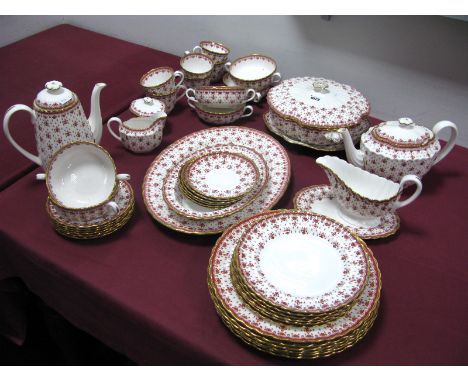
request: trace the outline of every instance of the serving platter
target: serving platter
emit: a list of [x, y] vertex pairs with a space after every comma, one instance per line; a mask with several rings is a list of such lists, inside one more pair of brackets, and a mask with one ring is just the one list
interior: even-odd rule
[[[160, 153], [149, 167], [145, 176], [143, 184], [143, 197], [147, 210], [158, 222], [167, 227], [177, 231], [194, 234], [213, 234], [221, 232], [230, 226], [254, 214], [270, 209], [277, 203], [284, 193], [288, 185], [291, 173], [289, 157], [281, 144], [268, 134], [250, 128], [238, 126], [227, 126], [223, 127], [204, 129], [188, 135], [175, 142]], [[164, 200], [162, 189], [164, 180], [170, 169], [198, 151], [217, 145], [230, 145], [228, 144], [244, 146], [254, 150], [261, 155], [267, 164], [269, 177], [267, 183], [254, 201], [245, 208], [232, 215], [211, 221], [188, 219], [177, 214], [169, 208]]]

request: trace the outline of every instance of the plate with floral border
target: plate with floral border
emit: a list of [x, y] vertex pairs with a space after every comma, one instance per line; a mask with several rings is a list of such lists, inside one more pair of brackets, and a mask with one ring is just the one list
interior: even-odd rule
[[[225, 127], [210, 128], [198, 131], [181, 138], [165, 149], [159, 154], [148, 168], [143, 183], [143, 197], [147, 210], [161, 224], [173, 230], [193, 234], [214, 234], [222, 232], [230, 226], [254, 214], [271, 209], [279, 200], [287, 189], [291, 175], [290, 160], [284, 147], [275, 139], [269, 135], [257, 130], [240, 126], [223, 126]], [[241, 145], [254, 150], [263, 157], [268, 167], [268, 182], [254, 201], [241, 211], [223, 218], [210, 221], [188, 219], [177, 214], [169, 208], [164, 200], [162, 191], [164, 179], [171, 168], [196, 152], [212, 146], [221, 145]]]
[[351, 222], [351, 216], [348, 214], [345, 215], [341, 213], [340, 205], [333, 195], [330, 186], [326, 185], [316, 185], [304, 188], [297, 192], [294, 198], [294, 208], [299, 210], [312, 212], [327, 216], [335, 220], [353, 230], [357, 235], [363, 239], [377, 239], [387, 237], [392, 235], [398, 231], [400, 224], [399, 216], [395, 212], [390, 212], [380, 218], [368, 219], [360, 219], [356, 216]]

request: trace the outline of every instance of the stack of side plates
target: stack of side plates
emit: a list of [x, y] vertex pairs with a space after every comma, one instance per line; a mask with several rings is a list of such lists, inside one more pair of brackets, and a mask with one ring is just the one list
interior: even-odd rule
[[93, 239], [106, 236], [118, 230], [124, 226], [132, 216], [134, 208], [134, 196], [133, 191], [130, 185], [127, 181], [120, 181], [117, 192], [112, 201], [119, 207], [117, 212], [109, 210], [106, 214], [94, 214], [83, 212], [76, 212], [72, 213], [52, 203], [50, 199], [47, 200], [46, 209], [53, 227], [60, 234], [64, 236], [76, 239]]
[[366, 335], [374, 322], [378, 312], [381, 284], [377, 263], [368, 247], [352, 232], [337, 222], [320, 215], [295, 211], [274, 211], [254, 216], [232, 227], [223, 234], [214, 247], [209, 265], [208, 285], [216, 310], [228, 328], [237, 336], [249, 345], [271, 354], [292, 358], [313, 358], [329, 356], [349, 348]]

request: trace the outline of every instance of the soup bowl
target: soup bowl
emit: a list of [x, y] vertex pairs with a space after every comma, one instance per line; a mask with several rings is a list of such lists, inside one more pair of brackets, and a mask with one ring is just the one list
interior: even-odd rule
[[224, 108], [229, 107], [238, 106], [254, 100], [257, 95], [254, 89], [246, 89], [242, 87], [216, 86], [202, 86], [194, 89], [192, 88], [187, 89], [186, 94], [187, 98], [194, 103], [200, 103], [212, 107]]
[[241, 118], [247, 117], [253, 114], [253, 107], [249, 105], [245, 106], [244, 103], [234, 107], [227, 107], [223, 108], [213, 107], [198, 103], [192, 103], [189, 99], [188, 102], [189, 106], [193, 108], [196, 112], [200, 119], [208, 123], [216, 125], [227, 125], [232, 123]]

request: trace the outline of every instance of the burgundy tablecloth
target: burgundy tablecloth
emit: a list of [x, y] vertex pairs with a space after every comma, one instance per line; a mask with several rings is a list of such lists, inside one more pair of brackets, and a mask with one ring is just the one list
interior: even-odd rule
[[[36, 95], [48, 80], [60, 80], [64, 86], [77, 93], [87, 114], [89, 110], [91, 93], [95, 82], [105, 82], [108, 86], [101, 92], [101, 111], [105, 120], [125, 109], [129, 100], [139, 97], [142, 92], [138, 85], [139, 78], [146, 71], [154, 67], [163, 65], [178, 66], [178, 58], [162, 52], [69, 25], [60, 25], [7, 46], [0, 48], [0, 114], [2, 118], [8, 108], [14, 104], [21, 103], [31, 106]], [[0, 142], [0, 191], [34, 168], [34, 164], [17, 152], [5, 138], [2, 131]], [[36, 152], [34, 130], [30, 122], [29, 113], [15, 113], [11, 121], [11, 131], [14, 138], [29, 151]]]
[[[362, 342], [340, 355], [324, 360], [293, 362], [265, 355], [242, 344], [220, 322], [212, 305], [206, 285], [206, 268], [211, 249], [217, 236], [196, 237], [174, 232], [154, 222], [145, 210], [141, 195], [141, 184], [147, 167], [159, 150], [186, 134], [205, 127], [183, 100], [169, 116], [161, 148], [152, 154], [135, 155], [126, 151], [108, 134], [104, 134], [103, 144], [115, 158], [119, 171], [131, 173], [136, 196], [136, 212], [128, 226], [111, 237], [87, 242], [68, 240], [57, 235], [50, 227], [44, 209], [47, 189], [30, 175], [23, 178], [0, 194], [0, 235], [3, 266], [13, 275], [20, 276], [30, 288], [71, 322], [138, 362], [146, 364], [307, 364], [311, 365], [328, 364], [466, 364], [468, 360], [467, 224], [466, 183], [468, 168], [468, 150], [458, 147], [425, 177], [423, 194], [415, 203], [401, 210], [401, 232], [392, 238], [369, 242], [380, 264], [383, 280], [383, 292], [380, 313], [373, 329]], [[292, 162], [293, 175], [289, 188], [277, 207], [292, 207], [293, 194], [306, 185], [326, 183], [326, 176], [314, 162], [319, 153], [282, 142], [286, 147]], [[242, 125], [264, 130], [261, 116], [267, 106], [260, 105], [251, 118], [243, 120]], [[122, 117], [130, 117], [127, 111]]]

